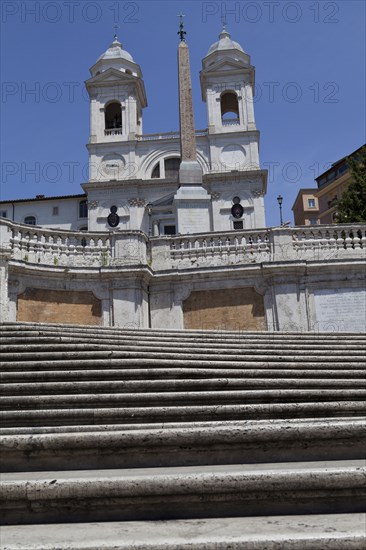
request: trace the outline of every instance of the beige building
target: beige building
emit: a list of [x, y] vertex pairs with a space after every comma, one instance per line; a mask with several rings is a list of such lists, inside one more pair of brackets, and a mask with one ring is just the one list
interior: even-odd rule
[[361, 148], [359, 148], [353, 152], [348, 156], [341, 159], [332, 165], [331, 168], [316, 178], [318, 189], [316, 193], [319, 203], [319, 218], [321, 224], [327, 224], [334, 223], [334, 221], [336, 210], [336, 203], [347, 189], [351, 181], [351, 173], [346, 159], [357, 157]]
[[336, 204], [348, 187], [351, 181], [351, 173], [347, 161], [348, 158], [357, 158], [361, 147], [349, 155], [337, 161], [325, 172], [319, 175], [316, 179], [318, 189], [314, 188], [304, 188], [300, 189], [294, 203], [292, 208], [294, 215], [294, 219], [295, 225], [304, 225], [331, 224], [335, 223]]
[[314, 188], [309, 188], [305, 189], [300, 189], [294, 203], [292, 208], [294, 216], [295, 225], [316, 225], [320, 223], [319, 218], [319, 208], [318, 199], [315, 194], [317, 190]]

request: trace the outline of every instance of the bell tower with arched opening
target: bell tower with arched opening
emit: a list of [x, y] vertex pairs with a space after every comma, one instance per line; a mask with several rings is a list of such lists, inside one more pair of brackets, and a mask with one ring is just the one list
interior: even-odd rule
[[219, 40], [213, 44], [202, 61], [201, 81], [202, 99], [207, 103], [207, 112], [209, 133], [223, 133], [256, 130], [253, 104], [254, 68], [250, 62], [250, 57], [237, 42], [233, 41], [228, 31], [224, 27], [219, 36]]
[[[122, 45], [115, 34], [114, 40], [110, 46], [90, 69], [91, 78], [85, 82], [90, 99], [90, 137], [88, 146], [89, 154], [89, 181], [95, 181], [122, 180], [129, 176], [128, 167], [134, 166], [134, 153], [136, 141], [142, 133], [142, 110], [147, 104], [145, 89], [140, 67], [134, 60], [130, 53], [123, 49]], [[121, 151], [122, 142], [124, 144], [122, 156]]]
[[124, 141], [136, 139], [136, 135], [142, 134], [142, 110], [147, 104], [146, 95], [140, 67], [128, 52], [124, 50], [121, 43], [115, 34], [114, 40], [106, 52], [99, 57], [97, 61], [90, 69], [91, 77], [85, 84], [90, 97], [90, 143], [106, 142], [113, 138]]

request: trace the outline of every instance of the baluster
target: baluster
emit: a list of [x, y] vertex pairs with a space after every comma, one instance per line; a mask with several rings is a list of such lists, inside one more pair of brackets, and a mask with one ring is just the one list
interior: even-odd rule
[[218, 247], [219, 255], [222, 256], [223, 249], [222, 245], [223, 245], [221, 237], [218, 237], [217, 245]]
[[363, 233], [361, 229], [360, 232], [360, 245], [362, 249], [365, 249], [366, 247], [366, 229]]
[[359, 228], [356, 232], [356, 229], [353, 232], [353, 245], [355, 249], [357, 249], [361, 248], [361, 240], [362, 234]]
[[179, 245], [181, 253], [181, 259], [185, 258], [184, 257], [184, 243], [183, 238], [181, 241], [180, 239], [180, 243]]
[[229, 237], [227, 237], [225, 241], [225, 254], [229, 259], [230, 255], [231, 249], [230, 250], [231, 244], [231, 242]]
[[353, 235], [352, 231], [351, 231], [347, 233], [346, 231], [345, 235], [344, 244], [344, 248], [348, 249], [351, 248], [352, 248], [353, 236]]

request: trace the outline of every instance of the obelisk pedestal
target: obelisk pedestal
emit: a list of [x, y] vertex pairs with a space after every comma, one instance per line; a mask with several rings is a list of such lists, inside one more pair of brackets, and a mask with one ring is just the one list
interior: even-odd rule
[[207, 192], [202, 186], [202, 169], [197, 159], [195, 130], [194, 121], [191, 82], [188, 46], [182, 38], [178, 48], [179, 101], [180, 123], [181, 161], [179, 172], [179, 182], [180, 186], [174, 198], [177, 222], [177, 232], [182, 234], [193, 233], [209, 232], [211, 227], [210, 216], [211, 199]]

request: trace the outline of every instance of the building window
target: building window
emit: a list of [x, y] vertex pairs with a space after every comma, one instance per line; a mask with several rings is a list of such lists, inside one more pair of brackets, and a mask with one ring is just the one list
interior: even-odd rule
[[178, 157], [174, 157], [176, 158], [171, 158], [165, 159], [164, 163], [165, 171], [165, 179], [177, 180], [178, 179], [180, 163], [181, 163], [181, 159]]
[[52, 215], [54, 216], [58, 216], [59, 214], [59, 207], [57, 206], [53, 206], [52, 211]]
[[230, 91], [226, 91], [221, 94], [220, 103], [222, 124], [233, 123], [239, 124], [239, 113], [238, 98], [236, 93]]
[[340, 175], [346, 172], [347, 170], [348, 172], [348, 168], [347, 164], [345, 164], [341, 165], [338, 169], [338, 174]]
[[164, 176], [161, 172], [160, 167], [160, 162], [156, 164], [152, 171], [151, 178], [153, 179], [163, 177], [166, 179], [169, 179], [173, 181], [177, 181], [178, 179], [181, 160], [180, 157], [169, 158], [164, 160]]
[[24, 223], [28, 225], [36, 225], [36, 220], [35, 216], [26, 216], [24, 219]]
[[109, 103], [105, 110], [105, 130], [112, 129], [122, 128], [122, 115], [121, 104], [118, 102]]
[[308, 208], [314, 208], [316, 207], [315, 203], [315, 199], [308, 199]]
[[7, 218], [7, 212], [6, 210], [2, 210], [1, 212], [0, 210], [0, 217]]
[[309, 221], [310, 221], [310, 225], [317, 225], [318, 221], [319, 220], [315, 217], [311, 217]]
[[164, 225], [164, 235], [175, 235], [176, 233], [176, 226], [174, 225]]
[[79, 202], [79, 218], [87, 218], [88, 216], [87, 200], [83, 200]]
[[152, 172], [151, 178], [160, 178], [160, 163], [158, 163], [154, 168]]
[[239, 230], [243, 229], [243, 221], [235, 221], [234, 220], [233, 225], [234, 230]]

